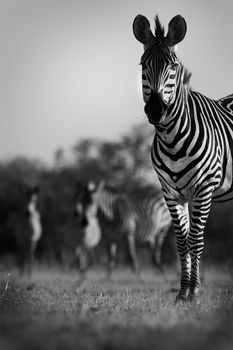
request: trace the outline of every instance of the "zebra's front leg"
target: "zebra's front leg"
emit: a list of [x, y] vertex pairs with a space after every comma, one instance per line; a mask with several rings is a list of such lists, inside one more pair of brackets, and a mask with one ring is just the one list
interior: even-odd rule
[[111, 279], [112, 277], [112, 272], [114, 268], [115, 270], [116, 264], [117, 248], [117, 244], [115, 242], [111, 242], [109, 245], [109, 254], [108, 271], [108, 278]]
[[87, 253], [86, 248], [82, 245], [78, 246], [77, 246], [75, 250], [75, 256], [79, 264], [80, 273], [84, 276], [86, 274], [88, 262], [87, 264]]
[[35, 259], [35, 254], [37, 243], [37, 242], [33, 240], [32, 239], [31, 244], [28, 257], [28, 261], [27, 272], [29, 280], [31, 280], [32, 271], [34, 267]]
[[188, 300], [190, 284], [191, 272], [191, 261], [187, 239], [189, 234], [189, 230], [190, 226], [189, 217], [188, 203], [183, 204], [179, 204], [172, 200], [167, 199], [166, 202], [173, 220], [173, 224], [176, 236], [176, 244], [180, 259], [181, 269], [180, 291], [176, 298], [176, 302], [181, 300], [182, 301], [186, 301]]
[[188, 239], [188, 244], [190, 252], [191, 258], [191, 268], [190, 291], [189, 298], [192, 302], [192, 300], [198, 300], [199, 289], [201, 284], [200, 273], [200, 260], [204, 247], [204, 235], [203, 235], [206, 222], [208, 217], [211, 204], [211, 198], [210, 196], [204, 199], [203, 198], [194, 200], [192, 209], [190, 233]]

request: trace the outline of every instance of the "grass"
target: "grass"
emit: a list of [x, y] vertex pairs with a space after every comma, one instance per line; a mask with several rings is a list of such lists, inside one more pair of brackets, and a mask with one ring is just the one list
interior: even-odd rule
[[0, 349], [8, 350], [17, 349], [115, 349], [182, 349], [233, 349], [233, 281], [228, 273], [209, 269], [206, 275], [206, 281], [201, 291], [201, 303], [197, 305], [187, 303], [175, 305], [174, 300], [179, 279], [171, 273], [168, 275], [169, 281], [164, 281], [161, 275], [156, 275], [151, 271], [143, 271], [141, 279], [134, 277], [129, 270], [118, 270], [111, 281], [106, 280], [105, 275], [102, 270], [94, 270], [89, 272], [86, 280], [81, 284], [79, 274], [52, 270], [35, 271], [32, 282], [22, 281], [14, 271], [10, 271], [10, 276], [6, 277], [9, 271], [1, 271], [0, 292]]

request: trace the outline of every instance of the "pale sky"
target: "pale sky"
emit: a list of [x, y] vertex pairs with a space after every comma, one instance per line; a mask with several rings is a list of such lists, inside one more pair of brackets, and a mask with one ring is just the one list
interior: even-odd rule
[[193, 74], [191, 81], [192, 88], [212, 98], [220, 98], [233, 92], [233, 0], [227, 0], [129, 0], [0, 0], [0, 160], [19, 155], [24, 155], [50, 162], [56, 149], [62, 147], [68, 150], [77, 141], [84, 137], [95, 137], [116, 141], [120, 136], [129, 132], [131, 126], [146, 121], [143, 111], [143, 103], [140, 88], [140, 59], [143, 49], [133, 36], [132, 25], [135, 16], [140, 13], [147, 16], [153, 29], [153, 18], [157, 12], [165, 29], [173, 16], [180, 14], [187, 20], [187, 33], [185, 39], [179, 45], [177, 54], [184, 64]]

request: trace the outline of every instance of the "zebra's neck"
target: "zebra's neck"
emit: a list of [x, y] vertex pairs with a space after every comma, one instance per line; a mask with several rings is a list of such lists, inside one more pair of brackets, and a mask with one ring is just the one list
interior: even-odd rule
[[[181, 148], [184, 143], [190, 136], [190, 130], [191, 126], [190, 119], [190, 115], [188, 105], [188, 96], [189, 92], [187, 88], [183, 84], [181, 78], [176, 90], [176, 95], [174, 100], [170, 106], [167, 113], [166, 122], [156, 128], [156, 134], [157, 142], [163, 145], [164, 149], [169, 149], [169, 152], [177, 151], [178, 148]], [[176, 145], [176, 150], [173, 149]]]
[[116, 198], [115, 197], [114, 193], [106, 189], [102, 189], [100, 193], [99, 192], [98, 206], [102, 213], [109, 219], [113, 219], [114, 215], [114, 203]]
[[32, 215], [37, 215], [39, 213], [37, 209], [37, 200], [33, 198], [32, 198], [28, 205], [28, 210], [30, 214], [30, 215], [34, 216]]

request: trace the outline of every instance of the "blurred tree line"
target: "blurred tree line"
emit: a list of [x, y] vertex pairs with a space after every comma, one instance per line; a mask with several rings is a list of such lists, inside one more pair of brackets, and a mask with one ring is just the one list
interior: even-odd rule
[[[0, 259], [5, 260], [10, 257], [16, 259], [24, 251], [24, 231], [26, 216], [26, 192], [28, 187], [36, 185], [40, 186], [38, 207], [40, 211], [43, 225], [43, 235], [38, 245], [37, 254], [40, 261], [46, 264], [68, 264], [74, 256], [75, 247], [81, 242], [83, 232], [75, 217], [75, 202], [76, 184], [81, 181], [85, 183], [89, 181], [99, 182], [103, 179], [113, 187], [122, 192], [138, 194], [159, 191], [160, 187], [155, 173], [152, 168], [150, 156], [150, 149], [153, 137], [153, 129], [143, 125], [138, 125], [133, 128], [117, 142], [94, 139], [84, 139], [78, 140], [72, 149], [72, 159], [67, 159], [64, 149], [58, 149], [55, 153], [53, 166], [48, 167], [38, 160], [18, 158], [0, 163]], [[211, 262], [220, 262], [231, 263], [232, 259], [233, 237], [232, 232], [233, 226], [232, 203], [213, 205], [207, 227], [207, 232], [205, 236], [206, 246], [204, 257]], [[171, 252], [168, 248], [166, 252], [168, 262]]]

